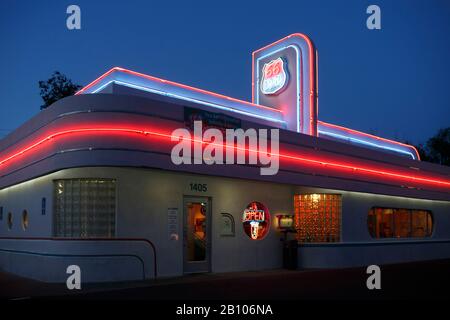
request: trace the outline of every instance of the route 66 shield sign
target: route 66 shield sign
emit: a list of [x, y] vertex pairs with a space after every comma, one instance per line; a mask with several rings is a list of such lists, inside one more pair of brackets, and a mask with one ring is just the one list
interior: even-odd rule
[[281, 57], [264, 64], [262, 71], [261, 88], [261, 92], [266, 95], [273, 95], [279, 93], [286, 86], [287, 82], [287, 73], [285, 69], [285, 63]]

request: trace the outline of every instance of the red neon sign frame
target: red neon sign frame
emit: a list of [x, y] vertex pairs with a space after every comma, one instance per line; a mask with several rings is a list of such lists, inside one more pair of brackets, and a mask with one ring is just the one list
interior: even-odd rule
[[315, 62], [314, 59], [314, 47], [310, 39], [306, 36], [300, 33], [294, 33], [263, 47], [254, 51], [252, 54], [253, 59], [252, 60], [252, 102], [256, 101], [255, 100], [254, 93], [253, 89], [255, 84], [254, 74], [255, 76], [254, 69], [255, 68], [254, 63], [255, 59], [254, 58], [255, 54], [276, 45], [281, 42], [293, 37], [299, 37], [305, 40], [307, 44], [309, 53], [309, 65], [311, 66], [309, 69], [310, 95], [309, 99], [310, 101], [309, 106], [310, 104], [310, 135], [313, 135], [313, 124], [314, 122], [312, 116], [313, 112], [313, 108], [315, 97], [317, 94], [317, 84], [314, 80], [315, 74], [313, 66]]

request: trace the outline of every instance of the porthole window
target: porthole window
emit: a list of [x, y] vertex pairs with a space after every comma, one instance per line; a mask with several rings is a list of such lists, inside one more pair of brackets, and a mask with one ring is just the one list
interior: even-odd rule
[[8, 229], [11, 230], [13, 225], [13, 217], [11, 212], [9, 212], [7, 217], [7, 221]]
[[23, 210], [22, 215], [22, 226], [23, 230], [26, 230], [28, 227], [29, 223], [29, 219], [27, 210]]

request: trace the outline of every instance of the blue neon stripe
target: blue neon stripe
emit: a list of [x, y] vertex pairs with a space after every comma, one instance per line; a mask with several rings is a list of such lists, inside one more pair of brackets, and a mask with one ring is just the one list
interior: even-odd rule
[[406, 151], [396, 148], [385, 146], [370, 142], [355, 138], [342, 135], [321, 130], [318, 130], [319, 134], [322, 134], [331, 136], [344, 140], [349, 140], [354, 141], [358, 143], [372, 146], [378, 148], [389, 150], [400, 153], [406, 154], [412, 157], [412, 159], [417, 160], [415, 156], [415, 155], [410, 152]]

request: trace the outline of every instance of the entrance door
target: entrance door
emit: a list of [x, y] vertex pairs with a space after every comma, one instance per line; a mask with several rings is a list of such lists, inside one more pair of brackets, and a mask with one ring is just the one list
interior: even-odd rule
[[186, 197], [184, 200], [184, 254], [184, 273], [193, 273], [210, 272], [211, 232], [211, 208], [209, 198], [203, 197]]

